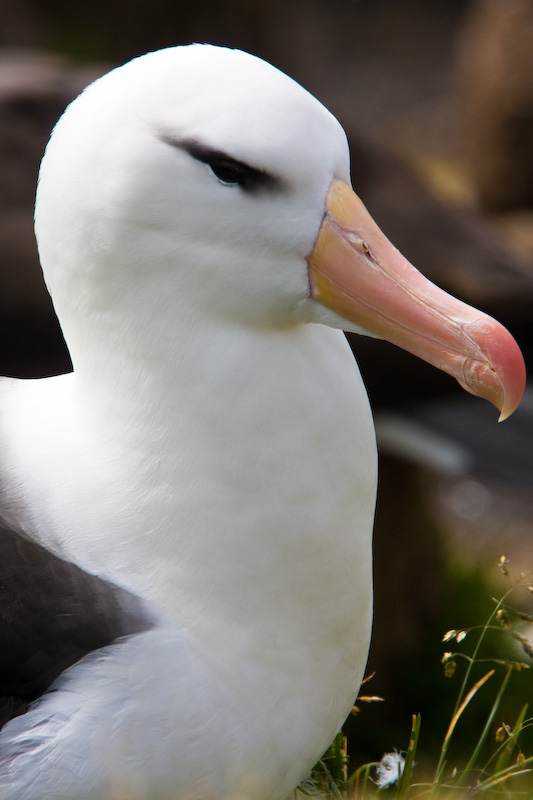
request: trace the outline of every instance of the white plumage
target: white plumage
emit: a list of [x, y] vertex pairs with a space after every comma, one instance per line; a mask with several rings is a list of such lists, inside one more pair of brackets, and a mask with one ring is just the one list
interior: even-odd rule
[[[299, 86], [266, 63], [238, 51], [197, 45], [152, 53], [111, 72], [84, 91], [59, 122], [43, 159], [37, 198], [36, 229], [42, 266], [73, 360], [73, 374], [39, 381], [3, 381], [0, 385], [1, 513], [8, 524], [59, 557], [141, 598], [145, 617], [137, 632], [80, 658], [27, 713], [9, 722], [0, 735], [0, 795], [3, 800], [50, 800], [86, 798], [284, 798], [303, 777], [337, 732], [355, 699], [365, 666], [371, 626], [371, 536], [376, 484], [376, 454], [372, 421], [364, 387], [341, 329], [373, 331], [355, 314], [350, 322], [319, 294], [313, 275], [315, 244], [327, 212], [331, 185], [349, 183], [349, 155], [344, 131], [329, 112]], [[345, 241], [364, 258], [375, 251], [351, 230]]]

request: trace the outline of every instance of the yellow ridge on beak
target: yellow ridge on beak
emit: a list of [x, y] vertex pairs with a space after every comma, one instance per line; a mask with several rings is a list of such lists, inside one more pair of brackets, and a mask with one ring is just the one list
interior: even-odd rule
[[399, 346], [455, 377], [468, 392], [487, 399], [501, 411], [500, 420], [506, 419], [518, 406], [525, 388], [525, 366], [519, 347], [509, 332], [496, 320], [456, 299], [433, 284], [405, 259], [383, 234], [351, 187], [343, 180], [335, 180], [330, 187], [326, 200], [326, 211], [314, 248], [307, 258], [311, 297], [348, 321], [376, 336]]

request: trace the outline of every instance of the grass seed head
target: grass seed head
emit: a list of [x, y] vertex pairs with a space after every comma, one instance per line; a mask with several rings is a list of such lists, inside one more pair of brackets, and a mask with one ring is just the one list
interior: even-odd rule
[[455, 674], [456, 666], [456, 662], [454, 658], [453, 653], [449, 652], [445, 652], [442, 657], [441, 662], [444, 666], [444, 673], [445, 677], [450, 678]]
[[507, 564], [509, 563], [509, 559], [506, 558], [505, 555], [501, 555], [499, 560], [498, 567], [506, 577], [510, 574], [507, 568]]

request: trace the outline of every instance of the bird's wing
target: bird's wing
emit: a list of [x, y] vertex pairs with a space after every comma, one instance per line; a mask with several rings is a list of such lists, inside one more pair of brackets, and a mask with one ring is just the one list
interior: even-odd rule
[[63, 671], [88, 653], [107, 645], [119, 637], [147, 630], [153, 624], [149, 614], [138, 597], [53, 555], [43, 547], [4, 525], [0, 529], [0, 692], [4, 695], [0, 713], [0, 725], [25, 710], [26, 703], [40, 696]]

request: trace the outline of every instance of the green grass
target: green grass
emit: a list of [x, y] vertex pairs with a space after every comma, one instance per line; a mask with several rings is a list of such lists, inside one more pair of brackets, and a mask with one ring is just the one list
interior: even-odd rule
[[[504, 702], [518, 674], [530, 669], [533, 664], [533, 644], [528, 637], [528, 625], [533, 624], [533, 615], [514, 606], [514, 598], [519, 592], [533, 593], [533, 572], [511, 576], [507, 560], [502, 556], [498, 565], [507, 587], [499, 598], [492, 598], [493, 608], [487, 620], [478, 626], [453, 629], [444, 634], [441, 666], [447, 679], [458, 682], [457, 696], [449, 714], [449, 721], [438, 752], [424, 753], [424, 727], [419, 714], [406, 721], [406, 740], [403, 751], [379, 755], [380, 760], [364, 764], [349, 772], [346, 739], [340, 732], [307, 780], [295, 791], [295, 799], [300, 800], [304, 796], [353, 800], [370, 800], [375, 797], [440, 800], [447, 798], [480, 797], [484, 800], [533, 798], [533, 718], [528, 710], [533, 701], [533, 673], [529, 672], [522, 698], [513, 712]], [[358, 699], [364, 702], [380, 699], [364, 696]]]

